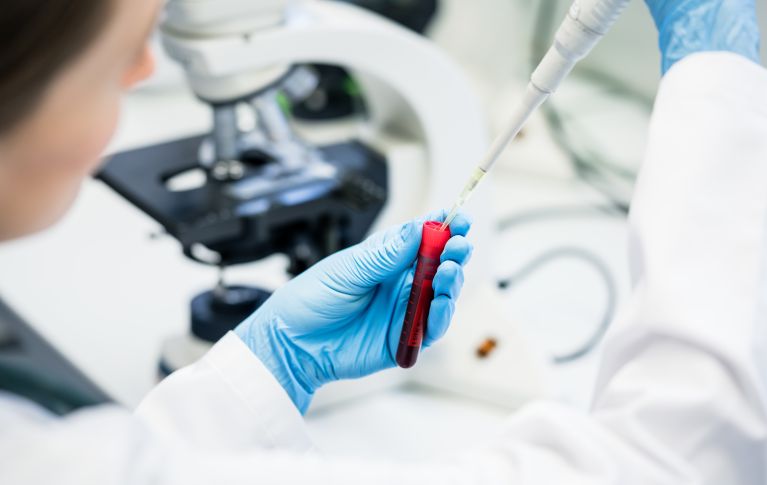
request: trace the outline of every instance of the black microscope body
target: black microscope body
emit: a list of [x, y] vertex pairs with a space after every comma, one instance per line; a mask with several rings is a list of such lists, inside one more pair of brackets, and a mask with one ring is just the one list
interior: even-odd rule
[[[308, 169], [278, 176], [270, 174], [277, 162], [268, 160], [263, 154], [243, 153], [240, 161], [245, 169], [237, 180], [218, 180], [199, 164], [199, 152], [207, 137], [202, 135], [119, 153], [106, 163], [97, 177], [123, 197], [157, 221], [167, 233], [179, 241], [184, 254], [193, 260], [223, 268], [260, 260], [274, 254], [285, 254], [289, 260], [288, 273], [297, 275], [321, 259], [362, 240], [383, 208], [388, 193], [387, 164], [381, 155], [357, 141], [347, 142], [318, 148], [321, 170]], [[265, 290], [249, 286], [227, 286], [220, 283], [216, 288], [202, 293], [193, 298], [191, 305], [191, 333], [199, 339], [215, 342], [253, 312], [270, 294]], [[203, 185], [185, 190], [172, 190], [167, 183], [174, 177], [191, 170], [203, 170], [205, 179]]]

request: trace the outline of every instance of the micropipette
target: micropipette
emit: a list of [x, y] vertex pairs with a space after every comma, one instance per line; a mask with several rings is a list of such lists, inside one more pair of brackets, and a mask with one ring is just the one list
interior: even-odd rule
[[506, 147], [517, 135], [532, 114], [558, 87], [579, 61], [586, 56], [609, 30], [631, 0], [575, 0], [558, 30], [553, 44], [532, 74], [522, 100], [516, 107], [507, 128], [497, 137], [482, 160], [472, 173], [469, 179], [442, 225], [442, 230], [448, 226], [498, 159]]

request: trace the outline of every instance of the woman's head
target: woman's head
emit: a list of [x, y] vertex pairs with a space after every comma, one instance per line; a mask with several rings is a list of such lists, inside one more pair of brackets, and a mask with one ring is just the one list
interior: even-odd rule
[[153, 63], [147, 41], [160, 7], [160, 0], [4, 0], [0, 15], [0, 240], [16, 237], [42, 229], [56, 221], [72, 203], [83, 179], [97, 168], [101, 154], [115, 130], [122, 92], [152, 73]]

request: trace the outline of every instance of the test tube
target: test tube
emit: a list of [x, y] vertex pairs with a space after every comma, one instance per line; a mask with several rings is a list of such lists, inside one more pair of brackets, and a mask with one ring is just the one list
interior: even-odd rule
[[427, 221], [424, 225], [422, 231], [422, 238], [418, 253], [415, 273], [396, 356], [397, 364], [403, 368], [410, 368], [416, 363], [426, 329], [430, 305], [434, 295], [432, 281], [437, 271], [444, 248], [451, 236], [449, 227], [443, 229], [440, 221]]

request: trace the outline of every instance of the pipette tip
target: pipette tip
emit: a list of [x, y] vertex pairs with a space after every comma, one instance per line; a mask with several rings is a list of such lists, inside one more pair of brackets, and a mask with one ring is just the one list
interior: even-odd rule
[[454, 220], [457, 214], [460, 207], [458, 204], [455, 204], [449, 213], [440, 227], [440, 231], [443, 231], [447, 229], [452, 221]]

